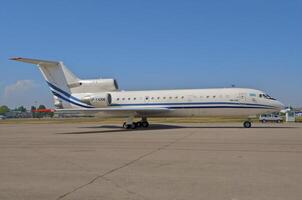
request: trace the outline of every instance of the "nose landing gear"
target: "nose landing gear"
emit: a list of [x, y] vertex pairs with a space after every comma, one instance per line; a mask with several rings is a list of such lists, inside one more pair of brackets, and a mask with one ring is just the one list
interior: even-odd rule
[[246, 128], [251, 128], [252, 124], [251, 121], [246, 121], [243, 123], [243, 127]]

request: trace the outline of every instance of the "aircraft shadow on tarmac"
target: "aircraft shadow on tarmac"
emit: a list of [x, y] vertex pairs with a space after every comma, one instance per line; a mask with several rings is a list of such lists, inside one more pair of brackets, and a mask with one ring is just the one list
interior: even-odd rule
[[[126, 132], [145, 131], [156, 130], [177, 129], [185, 129], [189, 128], [198, 129], [246, 129], [246, 128], [239, 126], [207, 126], [209, 125], [201, 126], [193, 126], [187, 125], [189, 126], [176, 125], [156, 124], [151, 124], [150, 127], [146, 128], [142, 128], [132, 129], [127, 130], [118, 125], [109, 125], [95, 126], [83, 127], [79, 127], [79, 129], [94, 129], [96, 130], [80, 131], [67, 132], [59, 133], [56, 134], [85, 134], [104, 133], [111, 133]], [[267, 126], [263, 127], [259, 126], [259, 127], [255, 126], [250, 129], [281, 129], [294, 128], [298, 128], [296, 127], [279, 127], [275, 126], [271, 125], [273, 126]], [[99, 130], [101, 129], [106, 129], [104, 130]]]

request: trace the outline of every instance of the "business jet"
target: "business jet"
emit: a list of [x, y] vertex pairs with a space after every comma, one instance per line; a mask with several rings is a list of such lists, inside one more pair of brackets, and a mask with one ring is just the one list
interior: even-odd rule
[[[131, 91], [127, 91], [119, 90], [116, 79], [80, 79], [75, 75], [60, 61], [51, 61], [16, 57], [10, 59], [17, 61], [34, 64], [38, 66], [46, 81], [53, 95], [54, 101], [55, 111], [59, 113], [78, 113], [103, 117], [125, 117], [125, 121], [122, 126], [127, 129], [132, 129], [140, 127], [149, 127], [148, 117], [186, 117], [209, 116], [240, 116], [248, 119], [243, 122], [244, 128], [250, 128], [252, 124], [249, 118], [252, 116], [279, 111], [284, 108], [283, 104], [262, 91], [253, 89], [241, 88], [198, 89], [159, 90]], [[142, 120], [135, 122], [133, 118], [138, 118]]]

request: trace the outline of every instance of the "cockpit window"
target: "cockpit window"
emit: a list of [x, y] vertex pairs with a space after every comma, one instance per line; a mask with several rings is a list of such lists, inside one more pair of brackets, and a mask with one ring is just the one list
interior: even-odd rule
[[273, 98], [267, 94], [259, 94], [259, 97], [262, 98], [262, 97], [268, 99], [272, 100], [276, 100], [277, 99]]

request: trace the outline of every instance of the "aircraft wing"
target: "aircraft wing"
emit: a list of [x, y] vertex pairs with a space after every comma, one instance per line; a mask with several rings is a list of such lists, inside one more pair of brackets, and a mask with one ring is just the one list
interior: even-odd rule
[[91, 114], [106, 113], [110, 113], [114, 114], [114, 113], [137, 114], [147, 114], [145, 115], [158, 113], [169, 112], [173, 110], [173, 109], [164, 108], [156, 107], [157, 108], [151, 107], [129, 107], [127, 108], [92, 108], [84, 109], [86, 108], [72, 109], [56, 109], [55, 112], [59, 114]]

